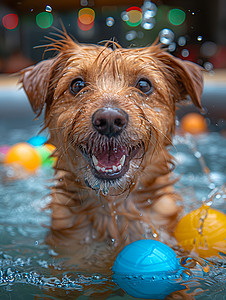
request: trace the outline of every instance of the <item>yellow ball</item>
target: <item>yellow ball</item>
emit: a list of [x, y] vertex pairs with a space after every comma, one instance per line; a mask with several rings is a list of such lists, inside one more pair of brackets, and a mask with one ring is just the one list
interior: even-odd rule
[[16, 164], [22, 167], [27, 171], [33, 173], [40, 167], [41, 163], [41, 158], [38, 153], [32, 146], [27, 143], [18, 143], [11, 147], [7, 154], [6, 155], [4, 161], [4, 163], [9, 164]]
[[202, 205], [199, 209], [193, 211], [184, 216], [178, 223], [175, 230], [174, 234], [179, 244], [183, 249], [188, 251], [192, 251], [198, 254], [199, 256], [204, 257], [219, 256], [219, 252], [226, 254], [226, 215], [218, 210], [213, 209], [206, 205]]
[[189, 113], [182, 118], [181, 123], [181, 128], [186, 132], [188, 132], [195, 135], [203, 133], [207, 131], [207, 123], [204, 117], [201, 115], [197, 113]]

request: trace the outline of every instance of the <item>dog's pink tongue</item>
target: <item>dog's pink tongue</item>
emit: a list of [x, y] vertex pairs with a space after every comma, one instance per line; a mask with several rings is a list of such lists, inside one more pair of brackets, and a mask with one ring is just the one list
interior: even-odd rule
[[126, 147], [120, 146], [119, 145], [116, 147], [114, 147], [110, 149], [105, 149], [99, 150], [93, 153], [98, 161], [98, 163], [104, 167], [108, 167], [117, 166], [120, 164], [120, 159], [121, 161], [123, 160], [123, 156], [126, 157], [128, 153]]

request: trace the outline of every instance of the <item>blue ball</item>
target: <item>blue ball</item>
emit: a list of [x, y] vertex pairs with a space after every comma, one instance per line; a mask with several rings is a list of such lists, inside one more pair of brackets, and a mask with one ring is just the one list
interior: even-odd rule
[[168, 246], [158, 241], [154, 240], [139, 240], [128, 245], [119, 253], [115, 261], [112, 269], [114, 273], [127, 274], [139, 274], [161, 272], [169, 272], [177, 270], [180, 266], [175, 252]]
[[114, 263], [112, 270], [114, 273], [112, 277], [113, 281], [128, 294], [136, 298], [153, 299], [163, 299], [168, 295], [174, 291], [185, 289], [185, 286], [178, 280], [184, 270], [181, 266], [175, 252], [168, 246], [158, 241], [152, 240], [140, 240], [126, 246], [118, 255]]
[[41, 146], [47, 141], [46, 137], [42, 136], [38, 136], [40, 135], [36, 136], [35, 136], [29, 139], [27, 142], [28, 143], [33, 146], [35, 147], [37, 146]]

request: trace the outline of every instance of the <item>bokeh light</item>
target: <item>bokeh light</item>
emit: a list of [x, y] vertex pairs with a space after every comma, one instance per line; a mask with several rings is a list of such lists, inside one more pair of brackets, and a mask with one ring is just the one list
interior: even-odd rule
[[81, 30], [86, 31], [90, 30], [93, 27], [95, 18], [95, 11], [93, 9], [89, 8], [82, 8], [84, 9], [80, 9], [78, 15], [78, 25]]
[[128, 16], [128, 20], [126, 22], [129, 26], [134, 27], [139, 26], [137, 25], [141, 24], [142, 20], [142, 9], [138, 7], [134, 6], [129, 8], [126, 10], [126, 12]]
[[142, 26], [145, 30], [149, 30], [153, 29], [156, 23], [155, 17], [157, 13], [157, 6], [149, 0], [145, 0], [143, 5], [142, 7], [143, 19], [142, 17], [141, 28]]
[[184, 49], [181, 51], [181, 55], [184, 57], [188, 57], [189, 55], [190, 54], [188, 49]]
[[200, 50], [201, 54], [205, 57], [211, 57], [215, 55], [217, 51], [217, 47], [218, 48], [216, 43], [209, 41], [204, 42], [201, 46]]
[[126, 11], [123, 11], [121, 14], [121, 16], [122, 20], [126, 22], [127, 21], [129, 20], [129, 17]]
[[205, 62], [204, 65], [203, 65], [206, 70], [210, 72], [211, 71], [213, 70], [213, 64], [209, 62]]
[[150, 18], [147, 22], [147, 20], [142, 21], [141, 25], [145, 30], [149, 30], [153, 29], [156, 23], [155, 19], [153, 17], [151, 20]]
[[48, 5], [46, 5], [45, 11], [48, 12], [52, 12], [52, 7]]
[[185, 21], [186, 15], [184, 11], [180, 9], [172, 9], [169, 11], [168, 18], [170, 23], [177, 26], [182, 24]]
[[135, 30], [134, 30], [127, 32], [127, 33], [125, 37], [127, 41], [131, 41], [135, 39], [137, 36], [137, 34]]
[[43, 12], [39, 13], [36, 17], [36, 22], [39, 27], [43, 29], [45, 29], [51, 26], [53, 22], [53, 15], [51, 13], [47, 12]]
[[155, 16], [157, 12], [157, 6], [155, 4], [148, 0], [147, 0], [145, 1], [144, 2], [144, 3], [142, 7], [143, 14], [143, 18], [151, 18], [155, 17]]
[[172, 43], [174, 39], [174, 35], [173, 31], [167, 28], [166, 28], [162, 30], [161, 30], [159, 34], [160, 42], [163, 44], [168, 45]]
[[176, 46], [177, 47], [175, 42], [171, 42], [173, 43], [169, 44], [168, 48], [169, 52], [174, 52], [176, 50]]
[[2, 18], [2, 22], [4, 27], [9, 30], [15, 30], [19, 23], [19, 19], [17, 15], [18, 14], [11, 13], [6, 15]]
[[186, 37], [184, 36], [180, 36], [178, 39], [178, 45], [181, 46], [185, 46], [187, 41], [186, 42]]
[[115, 21], [113, 17], [107, 17], [106, 20], [106, 24], [108, 27], [112, 27], [114, 25]]

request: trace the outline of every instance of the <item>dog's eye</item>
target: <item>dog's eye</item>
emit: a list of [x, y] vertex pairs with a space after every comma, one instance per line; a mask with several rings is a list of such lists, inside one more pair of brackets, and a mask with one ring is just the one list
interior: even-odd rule
[[82, 89], [86, 86], [85, 82], [80, 78], [76, 78], [78, 79], [74, 79], [71, 83], [70, 88], [71, 93], [75, 95]]
[[149, 80], [145, 79], [140, 79], [136, 85], [136, 89], [137, 88], [145, 94], [148, 95], [153, 91], [153, 87], [151, 82]]

